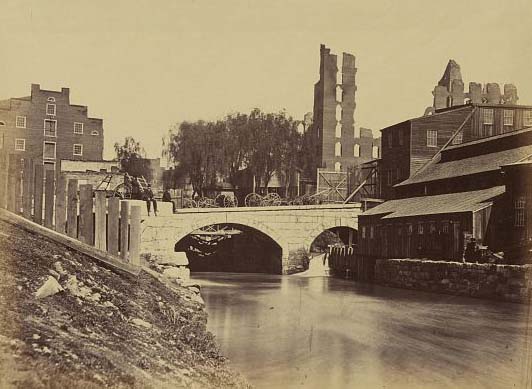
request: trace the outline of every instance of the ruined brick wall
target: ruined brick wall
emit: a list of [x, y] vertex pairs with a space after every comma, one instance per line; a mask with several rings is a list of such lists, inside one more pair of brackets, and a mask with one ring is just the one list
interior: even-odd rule
[[507, 265], [481, 264], [404, 259], [381, 259], [376, 261], [375, 270], [375, 282], [386, 286], [465, 296], [484, 298], [524, 303], [530, 303], [532, 296], [532, 265]]

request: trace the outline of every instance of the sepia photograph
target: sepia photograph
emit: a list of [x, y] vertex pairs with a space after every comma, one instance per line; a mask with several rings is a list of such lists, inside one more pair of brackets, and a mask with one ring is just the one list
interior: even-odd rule
[[363, 1], [359, 0], [92, 0], [0, 0], [0, 389], [220, 389], [360, 389], [532, 389], [532, 37], [530, 0]]

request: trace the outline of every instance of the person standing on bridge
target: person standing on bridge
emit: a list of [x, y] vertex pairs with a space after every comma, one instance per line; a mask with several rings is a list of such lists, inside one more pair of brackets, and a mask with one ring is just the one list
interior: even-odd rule
[[144, 199], [146, 202], [147, 206], [148, 216], [150, 216], [151, 206], [152, 203], [155, 216], [157, 216], [157, 203], [154, 197], [154, 196], [153, 192], [151, 188], [151, 184], [148, 184], [146, 188], [144, 189], [143, 194]]

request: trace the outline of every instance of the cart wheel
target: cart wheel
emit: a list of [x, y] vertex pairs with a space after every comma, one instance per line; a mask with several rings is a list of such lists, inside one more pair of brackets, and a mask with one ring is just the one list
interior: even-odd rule
[[131, 198], [131, 194], [130, 187], [122, 183], [123, 184], [119, 184], [114, 190], [114, 197], [117, 197], [121, 199], [127, 199]]
[[232, 207], [237, 207], [238, 205], [236, 197], [234, 197], [224, 196], [223, 202], [223, 206], [227, 208]]
[[218, 194], [215, 198], [214, 200], [215, 206], [220, 207], [225, 207], [226, 196], [223, 194]]
[[245, 205], [248, 207], [253, 207], [260, 206], [262, 201], [262, 197], [259, 194], [255, 193], [251, 193], [247, 195], [245, 199]]
[[197, 208], [198, 206], [197, 202], [194, 200], [190, 198], [184, 198], [183, 201], [183, 207], [186, 208]]

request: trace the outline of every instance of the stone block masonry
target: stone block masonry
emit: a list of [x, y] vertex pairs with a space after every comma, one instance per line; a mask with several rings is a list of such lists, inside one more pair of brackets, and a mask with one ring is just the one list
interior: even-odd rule
[[375, 265], [375, 282], [386, 286], [465, 296], [498, 300], [521, 303], [530, 303], [532, 296], [532, 265], [504, 265], [451, 262], [405, 259], [378, 259]]

